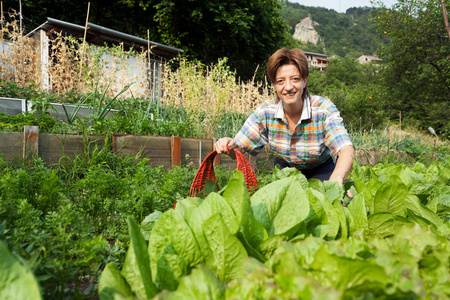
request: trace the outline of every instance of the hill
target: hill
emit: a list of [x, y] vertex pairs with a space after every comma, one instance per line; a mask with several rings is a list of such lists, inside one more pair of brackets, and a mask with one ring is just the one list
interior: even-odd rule
[[379, 36], [374, 29], [371, 19], [371, 13], [374, 8], [368, 7], [356, 7], [350, 8], [344, 13], [339, 13], [334, 10], [318, 7], [310, 7], [286, 1], [284, 7], [281, 12], [282, 16], [291, 29], [289, 33], [293, 36], [296, 25], [306, 18], [310, 17], [314, 25], [314, 29], [320, 37], [316, 45], [308, 41], [301, 44], [301, 48], [306, 51], [322, 53], [332, 56], [337, 55], [343, 57], [348, 56], [354, 58], [365, 55], [376, 53], [380, 46], [388, 42], [387, 38]]

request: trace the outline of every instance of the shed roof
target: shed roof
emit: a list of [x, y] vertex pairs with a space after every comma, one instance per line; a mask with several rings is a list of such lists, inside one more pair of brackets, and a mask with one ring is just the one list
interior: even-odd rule
[[[143, 48], [147, 49], [149, 44], [150, 45], [152, 53], [162, 56], [166, 58], [171, 58], [184, 52], [183, 50], [154, 42], [128, 34], [124, 33], [88, 22], [87, 25], [86, 38], [86, 42], [104, 47], [104, 43], [115, 44], [123, 43], [127, 47]], [[32, 36], [40, 30], [44, 30], [48, 32], [48, 34], [52, 32], [63, 32], [76, 37], [84, 38], [85, 26], [83, 26], [71, 23], [48, 17], [46, 22], [42, 24], [26, 35], [28, 36]]]
[[366, 58], [370, 60], [380, 61], [384, 61], [382, 59], [377, 56], [367, 55], [363, 55], [358, 58], [359, 59]]
[[329, 60], [329, 56], [324, 54], [318, 53], [308, 52], [304, 51], [305, 55], [316, 56], [316, 57], [320, 57], [324, 60]]

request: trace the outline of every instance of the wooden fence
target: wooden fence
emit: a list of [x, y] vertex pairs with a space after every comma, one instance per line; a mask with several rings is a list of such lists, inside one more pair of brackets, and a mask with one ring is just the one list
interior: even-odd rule
[[[85, 135], [61, 134], [39, 133], [38, 126], [26, 126], [23, 132], [0, 132], [0, 153], [7, 164], [23, 158], [40, 157], [48, 165], [57, 164], [62, 157], [74, 158], [78, 155], [83, 155], [96, 149], [104, 149], [107, 138], [111, 140], [108, 146], [112, 152], [118, 155], [136, 156], [137, 159], [147, 158], [149, 165], [170, 168], [176, 165], [181, 165], [192, 161], [194, 166], [198, 168], [205, 157], [213, 151], [214, 139], [183, 138], [175, 137], [145, 136], [138, 136], [119, 134], [114, 134], [108, 137], [103, 135]], [[267, 151], [263, 151], [256, 157], [244, 154], [254, 169], [273, 166], [273, 160]], [[236, 168], [236, 162], [226, 155], [216, 157], [215, 164], [220, 164], [232, 168]]]
[[[111, 151], [118, 155], [134, 156], [138, 159], [147, 158], [149, 165], [169, 168], [191, 162], [198, 168], [203, 160], [213, 149], [214, 139], [183, 138], [175, 137], [145, 136], [138, 136], [119, 134], [114, 134], [108, 137], [103, 135], [82, 135], [39, 133], [38, 126], [25, 126], [24, 132], [0, 132], [0, 153], [7, 164], [21, 159], [33, 157], [40, 157], [48, 165], [57, 164], [63, 156], [72, 159], [79, 155], [90, 153], [96, 148], [103, 149], [107, 139], [111, 139], [109, 145]], [[355, 158], [360, 165], [374, 165], [381, 161], [386, 159], [388, 154], [393, 159], [404, 156], [404, 153], [392, 150], [382, 151], [375, 149], [365, 149], [357, 148]], [[255, 156], [244, 153], [254, 170], [273, 168], [273, 158], [266, 147], [259, 155]], [[236, 162], [226, 155], [216, 156], [215, 165], [220, 164], [232, 168], [236, 168]]]

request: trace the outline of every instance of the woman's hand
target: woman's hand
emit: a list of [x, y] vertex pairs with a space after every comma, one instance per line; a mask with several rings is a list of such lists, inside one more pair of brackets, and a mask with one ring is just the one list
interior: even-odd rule
[[225, 138], [218, 139], [215, 144], [214, 146], [214, 150], [219, 154], [224, 153], [229, 155], [230, 157], [234, 159], [235, 157], [235, 153], [234, 151], [230, 151], [229, 148], [231, 149], [232, 146], [236, 145], [236, 143], [233, 139], [228, 137], [223, 137]]
[[[331, 181], [337, 181], [341, 186], [348, 175], [351, 171], [353, 164], [354, 152], [354, 148], [351, 146], [345, 146], [338, 153], [339, 157], [334, 171], [331, 175], [329, 179]], [[353, 193], [348, 189], [347, 196], [351, 199], [353, 199]], [[346, 206], [345, 202], [343, 200], [343, 205]]]

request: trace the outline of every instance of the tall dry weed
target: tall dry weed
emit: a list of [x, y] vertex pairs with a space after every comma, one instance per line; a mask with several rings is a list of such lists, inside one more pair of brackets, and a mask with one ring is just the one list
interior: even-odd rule
[[213, 137], [213, 132], [219, 122], [219, 118], [223, 117], [226, 112], [234, 112], [248, 114], [255, 109], [255, 107], [271, 96], [271, 91], [265, 83], [251, 81], [247, 82], [237, 81], [235, 72], [231, 71], [226, 64], [226, 59], [221, 60], [215, 65], [206, 66], [198, 62], [190, 62], [185, 59], [181, 58], [179, 62], [179, 66], [174, 72], [169, 68], [165, 69], [163, 80], [163, 93], [162, 101], [167, 104], [177, 106], [181, 106], [190, 111], [192, 116], [198, 125], [202, 128], [204, 137], [209, 138]]
[[[13, 81], [23, 86], [27, 86], [34, 82], [39, 82], [36, 79], [37, 71], [34, 65], [35, 57], [33, 54], [33, 40], [23, 36], [20, 29], [19, 22], [14, 13], [8, 21], [3, 20], [1, 31], [2, 46], [1, 53], [1, 78], [4, 80], [8, 80]], [[9, 44], [5, 44], [6, 40], [8, 40]]]

